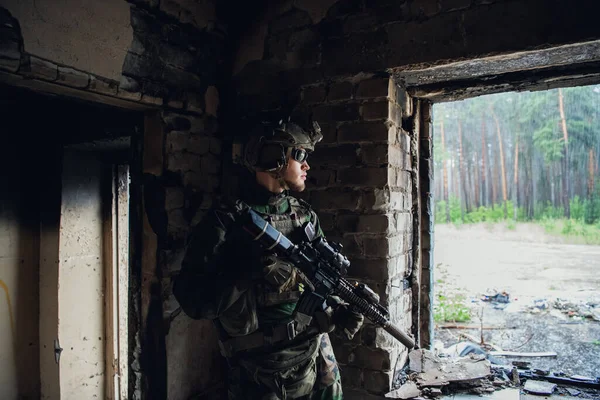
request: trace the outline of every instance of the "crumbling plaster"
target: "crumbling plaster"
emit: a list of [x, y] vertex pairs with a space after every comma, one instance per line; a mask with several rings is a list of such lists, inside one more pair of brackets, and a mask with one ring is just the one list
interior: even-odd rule
[[133, 33], [130, 22], [129, 4], [122, 0], [106, 0], [100, 1], [84, 0], [1, 0], [0, 6], [5, 7], [20, 23], [25, 51], [39, 57], [115, 80], [119, 80], [126, 53], [132, 41]]

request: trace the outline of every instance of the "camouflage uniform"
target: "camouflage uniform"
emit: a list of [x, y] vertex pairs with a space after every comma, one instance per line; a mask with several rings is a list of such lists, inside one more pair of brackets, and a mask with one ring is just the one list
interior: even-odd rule
[[[294, 267], [256, 247], [237, 224], [236, 215], [240, 208], [240, 202], [226, 206], [221, 206], [211, 212], [198, 227], [189, 244], [180, 275], [175, 282], [174, 293], [182, 308], [191, 318], [211, 318], [219, 331], [221, 350], [231, 366], [228, 389], [230, 399], [343, 399], [339, 370], [327, 333], [318, 333], [304, 341], [290, 340], [286, 336], [295, 306], [306, 282]], [[275, 195], [257, 184], [250, 183], [251, 188], [245, 191], [241, 200], [256, 211], [293, 242], [304, 240], [302, 225], [308, 221], [312, 222], [318, 235], [322, 233], [317, 216], [306, 203], [285, 193]]]

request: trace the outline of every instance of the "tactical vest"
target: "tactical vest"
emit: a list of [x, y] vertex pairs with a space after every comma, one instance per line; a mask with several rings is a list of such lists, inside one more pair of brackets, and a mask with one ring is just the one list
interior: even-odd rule
[[[257, 307], [271, 307], [286, 303], [294, 303], [300, 298], [302, 285], [308, 283], [305, 277], [293, 267], [290, 270], [290, 276], [280, 276], [276, 277], [283, 281], [290, 278], [293, 282], [284, 287], [277, 288], [272, 281], [268, 281], [266, 276], [259, 277], [254, 281], [252, 289], [245, 294], [246, 298], [239, 300], [245, 302], [242, 313], [224, 318], [247, 319], [246, 323], [239, 324], [240, 320], [232, 324], [221, 318], [223, 326], [244, 326], [245, 332], [238, 332], [228, 328], [228, 338], [221, 338], [221, 352], [227, 357], [231, 357], [240, 351], [253, 350], [268, 346], [284, 343], [291, 340], [299, 333], [294, 330], [295, 325], [293, 320], [284, 321], [267, 327], [259, 326], [257, 315]], [[267, 213], [269, 206], [250, 206], [276, 229], [295, 243], [307, 239], [302, 228], [308, 222], [315, 223], [316, 215], [307, 203], [290, 196], [283, 201], [289, 201], [289, 206], [286, 213]], [[269, 253], [261, 251], [263, 257], [268, 257]], [[277, 271], [281, 274], [285, 275], [286, 271]]]

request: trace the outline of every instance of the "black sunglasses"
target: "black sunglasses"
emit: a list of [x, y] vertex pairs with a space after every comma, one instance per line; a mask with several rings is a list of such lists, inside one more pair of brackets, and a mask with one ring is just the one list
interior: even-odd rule
[[307, 160], [309, 154], [307, 150], [300, 148], [293, 148], [291, 151], [291, 157], [296, 161], [300, 163], [302, 163]]

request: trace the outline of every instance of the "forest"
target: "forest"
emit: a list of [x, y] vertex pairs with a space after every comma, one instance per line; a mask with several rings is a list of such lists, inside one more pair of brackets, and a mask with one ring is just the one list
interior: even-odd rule
[[570, 226], [572, 222], [595, 226], [600, 232], [600, 188], [596, 181], [599, 166], [600, 136], [600, 85], [595, 85], [531, 92], [513, 92], [477, 97], [461, 101], [435, 104], [433, 110], [435, 198], [436, 202], [435, 223], [463, 223], [506, 220], [511, 221], [546, 221], [550, 219], [563, 220]]

